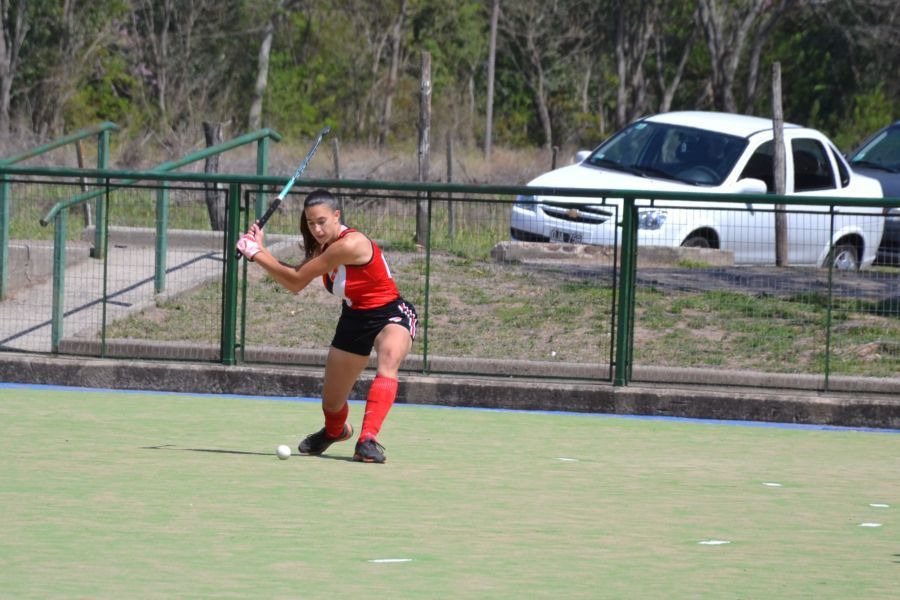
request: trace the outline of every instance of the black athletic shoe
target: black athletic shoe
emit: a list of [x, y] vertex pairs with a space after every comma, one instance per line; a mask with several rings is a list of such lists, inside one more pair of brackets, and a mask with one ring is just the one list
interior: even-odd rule
[[310, 455], [314, 456], [323, 454], [332, 443], [349, 440], [353, 433], [353, 428], [349, 423], [345, 423], [341, 435], [336, 438], [330, 437], [324, 427], [319, 431], [308, 436], [299, 444], [298, 448], [300, 455]]
[[384, 454], [384, 447], [377, 442], [372, 437], [366, 440], [358, 442], [355, 449], [353, 460], [358, 462], [377, 463], [382, 463], [386, 462], [386, 458]]

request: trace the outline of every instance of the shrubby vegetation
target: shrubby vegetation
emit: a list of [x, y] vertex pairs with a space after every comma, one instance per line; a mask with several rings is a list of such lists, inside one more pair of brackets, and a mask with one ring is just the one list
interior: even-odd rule
[[[154, 140], [167, 149], [188, 138], [195, 143], [201, 121], [230, 122], [237, 132], [267, 126], [293, 137], [312, 135], [324, 122], [335, 127], [342, 139], [374, 147], [415, 143], [418, 113], [419, 61], [423, 50], [433, 54], [434, 125], [438, 133], [451, 131], [460, 143], [473, 147], [484, 145], [493, 0], [90, 0], [1, 0], [2, 34], [0, 41], [0, 131], [55, 136], [104, 119], [124, 125], [131, 139]], [[564, 145], [591, 146], [635, 116], [672, 109], [713, 109], [769, 115], [771, 64], [782, 63], [786, 120], [823, 128], [846, 150], [863, 136], [898, 116], [900, 81], [892, 75], [900, 59], [900, 21], [895, 0], [536, 0], [499, 0], [492, 142], [513, 147]]]

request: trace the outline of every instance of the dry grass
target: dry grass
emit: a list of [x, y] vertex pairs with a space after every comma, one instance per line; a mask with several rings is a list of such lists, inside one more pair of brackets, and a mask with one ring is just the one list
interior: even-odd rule
[[[489, 166], [480, 148], [456, 146], [453, 151], [452, 181], [457, 183], [522, 185], [551, 168], [551, 157], [546, 150], [531, 148], [494, 148]], [[358, 145], [340, 145], [340, 178], [364, 180], [416, 181], [418, 172], [417, 152], [415, 146], [399, 146], [383, 149]], [[269, 173], [289, 175], [309, 149], [305, 142], [283, 143], [271, 146]], [[326, 142], [309, 166], [305, 176], [312, 178], [332, 179], [336, 176], [334, 165], [334, 146]], [[255, 155], [252, 150], [232, 152], [222, 159], [222, 172], [252, 172], [255, 168]], [[447, 155], [445, 147], [432, 147], [429, 165], [429, 181], [448, 181]], [[560, 152], [558, 164], [567, 164], [574, 156], [574, 151]]]
[[[341, 177], [347, 179], [402, 181], [416, 181], [418, 170], [417, 148], [414, 143], [399, 143], [384, 149], [351, 142], [345, 143], [337, 134], [328, 137], [307, 170], [307, 177], [321, 179], [335, 178], [333, 141], [338, 140]], [[453, 151], [452, 181], [462, 183], [523, 184], [551, 168], [551, 153], [545, 149], [494, 147], [489, 165], [481, 148], [455, 144]], [[164, 161], [178, 159], [206, 147], [199, 130], [197, 136], [168, 140], [163, 144], [154, 136], [130, 138], [121, 133], [112, 136], [110, 168], [128, 170], [146, 170]], [[311, 139], [293, 139], [271, 144], [269, 152], [269, 174], [288, 176], [308, 150]], [[256, 173], [256, 144], [250, 144], [221, 155], [220, 173]], [[75, 145], [69, 145], [23, 162], [26, 166], [55, 167], [78, 167]], [[0, 156], [8, 157], [52, 141], [28, 132], [7, 137], [0, 144]], [[431, 146], [429, 180], [445, 182], [448, 178], [446, 140]], [[86, 168], [96, 167], [96, 139], [89, 138], [82, 142]], [[572, 161], [576, 148], [559, 151], [557, 163], [561, 166]], [[183, 171], [203, 171], [203, 161], [187, 167]], [[244, 132], [226, 132], [225, 140], [235, 137]]]

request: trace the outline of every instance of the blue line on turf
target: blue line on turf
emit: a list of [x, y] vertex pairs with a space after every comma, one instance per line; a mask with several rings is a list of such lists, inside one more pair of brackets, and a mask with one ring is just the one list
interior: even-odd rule
[[[709, 419], [644, 415], [621, 415], [605, 413], [591, 413], [568, 411], [522, 410], [514, 409], [470, 407], [422, 404], [396, 404], [401, 407], [405, 406], [445, 410], [458, 410], [543, 415], [566, 416], [687, 423], [801, 430], [836, 431], [850, 431], [854, 432], [900, 434], [900, 429], [786, 423], [755, 421]], [[101, 388], [91, 388], [71, 386], [9, 383], [0, 383], [0, 389], [26, 389], [80, 392], [98, 392], [122, 394], [161, 395], [196, 397], [215, 397], [236, 399], [320, 403], [320, 398], [205, 393]], [[365, 401], [351, 399], [350, 404], [360, 404]]]

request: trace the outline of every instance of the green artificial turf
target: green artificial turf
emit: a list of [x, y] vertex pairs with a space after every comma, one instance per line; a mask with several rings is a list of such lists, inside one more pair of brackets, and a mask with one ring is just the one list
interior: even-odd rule
[[[334, 445], [325, 457], [277, 460], [274, 449], [322, 426], [317, 403], [223, 397], [0, 387], [0, 597], [23, 598], [895, 598], [900, 594], [900, 434], [790, 429], [575, 415], [476, 411], [397, 405], [391, 413], [379, 440], [387, 447], [387, 465], [351, 463], [353, 442]], [[353, 403], [350, 420], [358, 428], [363, 406]]]

